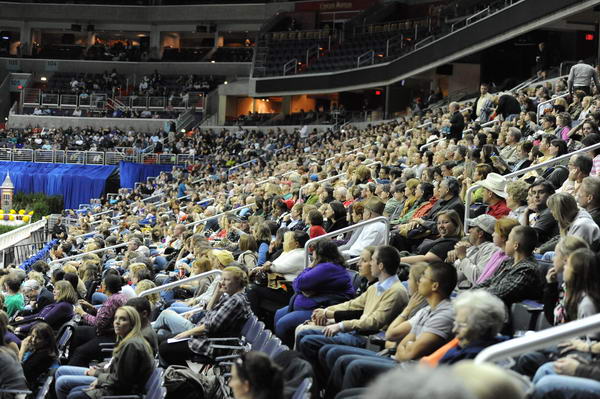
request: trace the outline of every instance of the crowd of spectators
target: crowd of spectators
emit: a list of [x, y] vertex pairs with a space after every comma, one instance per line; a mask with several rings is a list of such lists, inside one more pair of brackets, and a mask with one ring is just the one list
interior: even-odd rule
[[[416, 389], [430, 397], [525, 397], [525, 384], [534, 397], [586, 397], [600, 393], [597, 333], [517, 357], [510, 373], [492, 365], [474, 366], [469, 362], [488, 346], [511, 339], [517, 331], [510, 308], [524, 300], [538, 301], [549, 326], [596, 315], [600, 307], [597, 265], [600, 240], [600, 149], [584, 151], [548, 166], [544, 162], [600, 142], [598, 88], [577, 76], [512, 93], [491, 93], [485, 83], [473, 103], [425, 110], [392, 122], [321, 133], [230, 130], [172, 134], [183, 152], [190, 148], [207, 159], [184, 170], [176, 168], [135, 189], [101, 201], [97, 206], [83, 213], [69, 212], [52, 230], [59, 242], [47, 258], [26, 270], [9, 267], [0, 271], [5, 313], [0, 313], [0, 333], [5, 338], [0, 355], [11, 371], [0, 369], [0, 386], [37, 389], [41, 377], [55, 366], [55, 391], [58, 398], [82, 398], [139, 392], [153, 370], [155, 355], [162, 367], [214, 361], [207, 337], [239, 336], [244, 322], [254, 314], [290, 348], [300, 352], [312, 368], [314, 392], [322, 397], [413, 397]], [[230, 384], [235, 398], [281, 397], [290, 380], [269, 357], [251, 351], [232, 363]], [[73, 316], [78, 320], [66, 359], [58, 359], [54, 331]], [[140, 298], [141, 291], [211, 270], [223, 273]], [[105, 357], [100, 344], [116, 344], [110, 364], [93, 366]], [[308, 266], [304, 261], [306, 241], [333, 232], [313, 245]], [[374, 221], [351, 232], [335, 232], [369, 219]], [[86, 252], [122, 243], [127, 245], [95, 254]], [[536, 105], [563, 92], [569, 94], [541, 107]], [[127, 132], [127, 141], [145, 140]], [[505, 175], [535, 166], [513, 178]], [[392, 225], [389, 236], [383, 217]], [[81, 258], [63, 259], [80, 253]]]

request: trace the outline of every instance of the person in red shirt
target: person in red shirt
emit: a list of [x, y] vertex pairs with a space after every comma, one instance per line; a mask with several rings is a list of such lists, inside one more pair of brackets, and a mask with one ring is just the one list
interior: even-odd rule
[[485, 179], [477, 183], [484, 188], [483, 193], [483, 201], [488, 205], [487, 214], [499, 219], [508, 215], [511, 211], [505, 202], [508, 195], [505, 190], [507, 182], [505, 177], [495, 173], [489, 173]]
[[323, 215], [317, 210], [311, 210], [308, 215], [308, 221], [310, 225], [309, 231], [309, 235], [310, 239], [326, 234], [326, 231], [323, 226]]

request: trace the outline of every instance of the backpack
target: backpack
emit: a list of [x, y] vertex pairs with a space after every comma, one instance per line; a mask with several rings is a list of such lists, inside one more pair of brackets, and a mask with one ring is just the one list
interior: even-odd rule
[[166, 399], [201, 399], [214, 397], [213, 386], [215, 385], [210, 382], [206, 376], [199, 374], [184, 366], [172, 365], [166, 369], [164, 377], [164, 385], [167, 390]]

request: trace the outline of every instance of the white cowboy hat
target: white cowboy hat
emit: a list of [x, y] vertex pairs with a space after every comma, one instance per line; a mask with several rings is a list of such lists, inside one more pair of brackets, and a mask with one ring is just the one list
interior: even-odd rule
[[508, 195], [505, 190], [507, 182], [506, 178], [496, 173], [489, 173], [486, 178], [477, 184], [489, 190], [499, 196], [506, 199]]

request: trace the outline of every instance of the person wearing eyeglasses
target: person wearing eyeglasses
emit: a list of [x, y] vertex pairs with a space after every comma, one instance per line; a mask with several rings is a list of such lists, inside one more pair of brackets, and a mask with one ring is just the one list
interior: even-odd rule
[[231, 371], [231, 378], [229, 382], [229, 386], [232, 390], [234, 399], [279, 399], [283, 397], [283, 391], [284, 383], [281, 369], [265, 354], [252, 351], [244, 354], [235, 361]]

